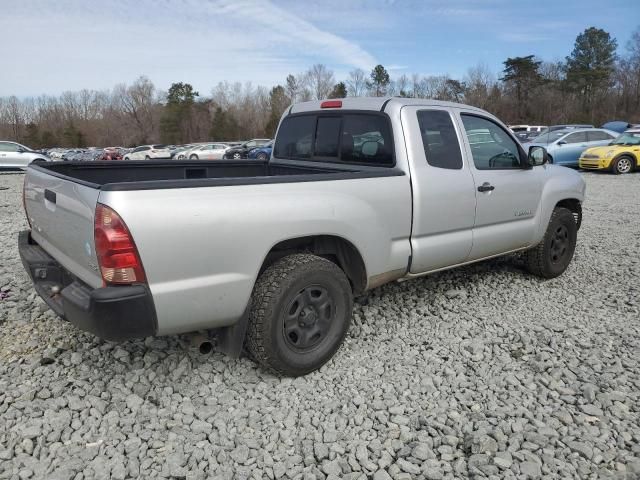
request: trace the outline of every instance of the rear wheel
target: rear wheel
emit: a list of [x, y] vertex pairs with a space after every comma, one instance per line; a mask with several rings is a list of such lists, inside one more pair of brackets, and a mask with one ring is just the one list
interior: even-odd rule
[[192, 154], [189, 158], [191, 160], [198, 160], [199, 158], [196, 154]]
[[240, 153], [238, 152], [234, 152], [232, 158], [235, 160], [241, 159], [242, 157]]
[[150, 160], [150, 156], [146, 155], [145, 158], [145, 160]]
[[319, 368], [333, 356], [343, 342], [350, 324], [352, 307], [352, 292], [348, 279], [340, 268], [329, 260], [310, 254], [293, 254], [279, 260], [265, 270], [257, 281], [253, 292], [246, 343], [249, 353], [258, 363], [278, 373], [291, 376], [303, 375]]
[[262, 161], [266, 161], [268, 158], [267, 154], [263, 152], [261, 152], [257, 154], [256, 159]]
[[124, 159], [125, 161], [129, 161], [131, 159], [127, 156], [125, 156]]
[[626, 156], [622, 156], [616, 159], [615, 159], [612, 165], [612, 172], [615, 174], [623, 174], [630, 173], [633, 169], [633, 161], [630, 157]]
[[573, 213], [564, 207], [554, 209], [543, 239], [537, 246], [526, 252], [526, 261], [528, 270], [535, 275], [549, 279], [561, 275], [568, 267], [574, 255], [577, 237], [577, 225]]

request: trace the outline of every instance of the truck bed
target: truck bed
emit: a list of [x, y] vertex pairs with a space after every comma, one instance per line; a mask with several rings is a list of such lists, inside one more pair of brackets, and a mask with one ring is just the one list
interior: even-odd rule
[[190, 188], [202, 186], [218, 186], [319, 181], [404, 175], [400, 169], [347, 165], [328, 166], [314, 162], [296, 161], [277, 162], [246, 160], [181, 161], [171, 160], [146, 160], [141, 161], [52, 162], [31, 164], [31, 168], [90, 187], [106, 191], [139, 190], [170, 188]]

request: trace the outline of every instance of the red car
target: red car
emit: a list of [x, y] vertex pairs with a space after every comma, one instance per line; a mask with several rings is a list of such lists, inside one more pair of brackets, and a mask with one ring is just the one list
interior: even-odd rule
[[105, 148], [99, 160], [122, 160], [123, 158], [119, 150], [115, 148]]

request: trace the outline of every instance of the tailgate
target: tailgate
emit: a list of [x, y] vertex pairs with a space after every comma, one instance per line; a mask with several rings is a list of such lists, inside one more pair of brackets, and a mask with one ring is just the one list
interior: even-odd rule
[[94, 245], [94, 213], [100, 190], [77, 183], [67, 177], [63, 178], [49, 174], [45, 171], [31, 167], [27, 171], [25, 182], [25, 205], [32, 231], [32, 238], [67, 270], [92, 287], [97, 288], [102, 286]]

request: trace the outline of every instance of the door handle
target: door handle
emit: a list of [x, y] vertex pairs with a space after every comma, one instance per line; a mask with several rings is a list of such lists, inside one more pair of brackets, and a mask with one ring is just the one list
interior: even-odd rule
[[496, 188], [487, 182], [484, 182], [482, 185], [477, 187], [477, 190], [480, 192], [485, 192], [492, 191]]
[[48, 189], [45, 189], [44, 192], [44, 198], [48, 201], [54, 204], [55, 204], [57, 200], [56, 196], [57, 197], [55, 192]]

